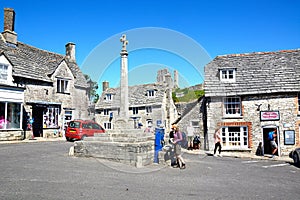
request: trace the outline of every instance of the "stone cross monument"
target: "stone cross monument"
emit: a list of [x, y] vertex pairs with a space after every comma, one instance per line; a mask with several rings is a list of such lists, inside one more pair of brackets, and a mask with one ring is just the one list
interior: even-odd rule
[[128, 53], [125, 46], [129, 44], [126, 39], [126, 35], [122, 35], [120, 39], [122, 43], [120, 69], [121, 67], [120, 88], [120, 110], [119, 114], [116, 118], [113, 130], [108, 130], [104, 133], [99, 134], [95, 133], [94, 137], [88, 137], [81, 141], [76, 141], [74, 144], [74, 156], [80, 156], [95, 157], [132, 165], [137, 167], [141, 167], [153, 163], [154, 155], [154, 139], [152, 134], [144, 133], [143, 129], [134, 129], [133, 122], [129, 117], [129, 107], [128, 84]]
[[121, 72], [120, 79], [120, 110], [118, 119], [116, 121], [115, 128], [120, 128], [124, 129], [125, 127], [129, 128], [128, 119], [129, 121], [129, 110], [128, 91], [128, 53], [126, 47], [128, 44], [128, 40], [126, 40], [126, 36], [124, 33], [120, 39], [120, 42], [122, 42], [122, 49], [120, 53], [121, 57], [120, 68]]

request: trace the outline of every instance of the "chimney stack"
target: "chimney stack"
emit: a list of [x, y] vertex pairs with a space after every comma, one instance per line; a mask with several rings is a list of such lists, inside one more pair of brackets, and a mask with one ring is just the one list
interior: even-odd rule
[[107, 81], [103, 81], [102, 86], [102, 88], [103, 92], [107, 90], [109, 87], [109, 82]]
[[76, 62], [75, 53], [75, 43], [70, 42], [65, 45], [66, 49], [66, 57], [71, 61]]
[[9, 8], [4, 8], [4, 31], [2, 33], [3, 37], [5, 38], [6, 42], [16, 45], [17, 43], [17, 35], [14, 31], [15, 15], [15, 13], [13, 9]]

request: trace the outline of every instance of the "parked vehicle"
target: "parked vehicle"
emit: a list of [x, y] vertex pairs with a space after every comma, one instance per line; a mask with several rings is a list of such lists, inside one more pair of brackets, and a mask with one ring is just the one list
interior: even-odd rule
[[102, 126], [95, 122], [90, 120], [73, 120], [75, 121], [70, 121], [66, 130], [65, 136], [67, 141], [76, 140], [82, 140], [86, 137], [89, 137], [94, 136], [95, 133], [105, 133], [105, 129]]
[[291, 157], [293, 159], [294, 163], [296, 166], [300, 166], [300, 148], [296, 148], [296, 149], [291, 152], [290, 151], [289, 157]]

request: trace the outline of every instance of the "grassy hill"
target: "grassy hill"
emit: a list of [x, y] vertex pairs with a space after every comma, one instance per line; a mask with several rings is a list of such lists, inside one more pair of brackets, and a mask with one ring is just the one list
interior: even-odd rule
[[179, 88], [177, 89], [176, 89], [172, 92], [172, 96], [173, 100], [175, 103], [180, 102], [189, 102], [198, 99], [203, 96], [204, 96], [204, 90], [192, 90], [188, 88], [181, 89]]

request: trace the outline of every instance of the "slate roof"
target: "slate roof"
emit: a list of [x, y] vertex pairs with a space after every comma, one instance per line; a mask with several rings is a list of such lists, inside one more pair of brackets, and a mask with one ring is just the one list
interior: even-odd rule
[[5, 55], [13, 65], [13, 76], [21, 77], [43, 81], [52, 82], [50, 78], [51, 76], [62, 61], [65, 60], [67, 64], [72, 72], [75, 79], [75, 85], [87, 88], [88, 86], [87, 82], [79, 67], [75, 62], [71, 62], [63, 55], [47, 51], [19, 42], [18, 42], [16, 46], [8, 45], [1, 39], [2, 36], [0, 32], [0, 48], [1, 52], [5, 54]]
[[[166, 87], [162, 84], [156, 83], [152, 83], [154, 84], [146, 84], [131, 86], [128, 87], [129, 105], [129, 107], [133, 107], [161, 105], [163, 103], [165, 95]], [[120, 106], [120, 89], [119, 87], [117, 88], [109, 88], [105, 91], [102, 94], [99, 100], [96, 105], [96, 109], [100, 109], [119, 108]], [[147, 91], [149, 90], [155, 90], [156, 92], [155, 97], [147, 97]], [[109, 101], [105, 100], [106, 94], [110, 94], [114, 95], [112, 101]]]
[[[237, 54], [221, 56], [218, 56], [208, 64], [205, 67], [205, 96], [209, 97], [212, 96], [233, 96], [238, 95], [261, 94], [292, 92], [300, 92], [300, 49], [294, 50], [287, 50], [275, 52], [263, 52], [243, 54]], [[236, 81], [231, 83], [227, 82], [221, 82], [219, 73], [221, 69], [225, 69], [227, 68], [236, 69]]]

